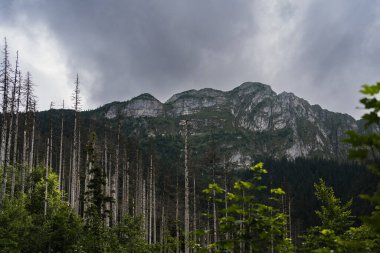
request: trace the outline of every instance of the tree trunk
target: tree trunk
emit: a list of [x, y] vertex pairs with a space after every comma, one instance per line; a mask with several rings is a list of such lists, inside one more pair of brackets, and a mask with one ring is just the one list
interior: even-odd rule
[[[11, 151], [12, 139], [15, 133], [15, 130], [13, 125], [14, 119], [16, 99], [16, 94], [18, 79], [18, 71], [19, 73], [18, 66], [18, 50], [16, 53], [16, 62], [14, 76], [13, 86], [12, 90], [11, 103], [10, 110], [11, 108], [10, 117], [10, 129], [8, 137], [9, 148], [8, 157], [8, 161], [11, 161]], [[15, 197], [14, 196], [15, 178], [15, 170], [16, 164], [12, 161], [11, 182], [11, 198]]]
[[179, 253], [180, 251], [180, 242], [179, 225], [179, 190], [178, 169], [177, 167], [176, 186], [176, 253]]
[[3, 99], [2, 103], [3, 103], [2, 117], [1, 138], [1, 142], [0, 159], [2, 159], [0, 163], [3, 162], [3, 168], [4, 172], [3, 173], [2, 188], [0, 194], [0, 208], [2, 207], [3, 201], [5, 197], [7, 185], [8, 173], [8, 162], [6, 158], [7, 156], [8, 132], [9, 132], [7, 116], [8, 114], [8, 91], [10, 80], [9, 71], [10, 73], [10, 66], [8, 58], [8, 53], [7, 42], [4, 38], [5, 45], [4, 43], [4, 49], [3, 51], [4, 55], [3, 67], [3, 74], [1, 82], [2, 83]]
[[45, 218], [47, 214], [48, 196], [48, 180], [49, 164], [49, 160], [50, 146], [50, 142], [49, 137], [47, 140], [46, 155], [45, 173], [45, 190], [44, 207], [44, 214]]
[[153, 243], [156, 243], [157, 239], [157, 225], [156, 208], [156, 184], [155, 177], [156, 179], [155, 171], [155, 167], [152, 167], [153, 171], [152, 175], [153, 177], [152, 181], [153, 185]]
[[189, 212], [189, 177], [188, 158], [189, 154], [188, 153], [188, 137], [189, 135], [188, 122], [186, 119], [185, 126], [185, 151], [184, 149], [185, 154], [184, 169], [185, 169], [184, 173], [185, 179], [185, 201], [184, 226], [184, 231], [185, 249], [185, 253], [189, 253], [189, 230], [190, 225]]
[[58, 177], [58, 188], [59, 190], [63, 190], [62, 184], [63, 180], [62, 181], [63, 175], [63, 140], [63, 136], [64, 118], [63, 112], [64, 106], [64, 100], [62, 105], [61, 122], [61, 126], [60, 139], [60, 143], [59, 160]]

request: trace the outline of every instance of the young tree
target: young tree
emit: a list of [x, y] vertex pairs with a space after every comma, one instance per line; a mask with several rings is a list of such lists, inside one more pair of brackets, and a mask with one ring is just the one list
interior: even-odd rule
[[[251, 167], [253, 181], [247, 181], [238, 180], [234, 184], [233, 190], [227, 192], [228, 200], [230, 203], [227, 209], [222, 210], [225, 214], [218, 217], [219, 233], [218, 241], [207, 245], [207, 249], [217, 252], [269, 252], [274, 250], [276, 252], [293, 252], [290, 239], [286, 237], [286, 216], [273, 207], [264, 203], [260, 203], [257, 199], [257, 194], [268, 188], [259, 184], [263, 174], [267, 173], [262, 163]], [[216, 183], [212, 183], [204, 191], [208, 196], [210, 202], [223, 203], [225, 189], [219, 187]], [[279, 201], [277, 197], [285, 194], [281, 188], [272, 189], [267, 193], [271, 196], [269, 199], [275, 202]]]
[[106, 183], [105, 175], [102, 167], [97, 160], [96, 149], [96, 134], [92, 132], [87, 146], [88, 162], [88, 168], [89, 178], [86, 192], [85, 193], [85, 203], [86, 207], [85, 218], [85, 229], [86, 235], [83, 243], [85, 249], [89, 252], [108, 252], [112, 246], [109, 242], [112, 238], [104, 221], [109, 211], [104, 207], [112, 200], [104, 192], [104, 187]]
[[[349, 153], [349, 158], [359, 160], [366, 164], [371, 172], [378, 176], [380, 175], [380, 118], [379, 114], [380, 110], [380, 102], [377, 97], [380, 93], [380, 82], [373, 85], [363, 85], [361, 92], [365, 97], [360, 100], [367, 112], [361, 117], [365, 123], [365, 132], [361, 134], [355, 131], [347, 131], [348, 137], [344, 142], [351, 144], [352, 148]], [[380, 226], [380, 184], [378, 184], [377, 190], [372, 196], [364, 195], [363, 197], [374, 204], [374, 210], [370, 216], [364, 218], [364, 225], [370, 229], [372, 236], [373, 242], [376, 242], [373, 247], [376, 252], [380, 251]]]
[[351, 216], [351, 207], [352, 201], [342, 204], [340, 199], [336, 197], [332, 187], [328, 187], [321, 178], [319, 182], [314, 184], [316, 198], [322, 203], [321, 210], [317, 210], [316, 213], [321, 222], [321, 226], [310, 227], [308, 233], [303, 237], [304, 241], [302, 245], [303, 251], [308, 252], [321, 248], [338, 251], [341, 247], [337, 241], [335, 236], [342, 236], [350, 227], [353, 223], [353, 216]]

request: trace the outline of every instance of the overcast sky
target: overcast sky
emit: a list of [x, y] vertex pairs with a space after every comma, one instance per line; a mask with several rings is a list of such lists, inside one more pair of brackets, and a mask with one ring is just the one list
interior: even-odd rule
[[74, 85], [75, 75], [79, 73], [83, 99], [83, 109], [94, 108], [112, 101], [124, 101], [145, 92], [150, 93], [163, 102], [175, 93], [185, 90], [209, 87], [224, 90], [230, 90], [246, 81], [255, 81], [270, 84], [275, 92], [287, 91], [329, 110], [348, 113], [357, 118], [363, 113], [356, 108], [358, 104], [360, 86], [365, 83], [371, 84], [380, 81], [380, 2], [376, 0], [336, 0], [332, 1], [310, 0], [175, 0], [56, 0], [0, 0], [0, 37], [7, 37], [12, 60], [19, 49], [22, 70], [32, 72], [39, 101], [39, 109], [47, 109], [52, 99], [58, 105], [63, 99], [69, 102]]

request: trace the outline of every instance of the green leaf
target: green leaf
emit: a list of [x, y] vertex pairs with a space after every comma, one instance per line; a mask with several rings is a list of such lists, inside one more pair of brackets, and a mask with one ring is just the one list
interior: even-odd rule
[[284, 192], [281, 188], [274, 188], [276, 189], [271, 189], [270, 192], [274, 194], [283, 195], [285, 194], [285, 190]]

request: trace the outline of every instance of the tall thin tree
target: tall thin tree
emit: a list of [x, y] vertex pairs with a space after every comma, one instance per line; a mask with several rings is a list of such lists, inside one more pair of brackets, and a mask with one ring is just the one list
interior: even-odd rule
[[1, 88], [3, 92], [2, 119], [1, 133], [0, 137], [1, 143], [0, 157], [1, 161], [0, 164], [3, 164], [3, 172], [2, 185], [0, 195], [0, 209], [2, 206], [3, 200], [5, 196], [6, 192], [8, 175], [8, 162], [6, 158], [8, 150], [8, 138], [7, 138], [9, 130], [7, 117], [8, 115], [8, 91], [11, 79], [11, 67], [9, 61], [9, 55], [7, 41], [4, 37], [3, 60], [1, 64], [0, 81]]
[[[12, 154], [11, 150], [12, 140], [12, 138], [17, 136], [16, 129], [16, 121], [14, 127], [13, 125], [13, 121], [16, 120], [17, 116], [15, 118], [15, 111], [17, 111], [17, 86], [19, 83], [19, 79], [18, 81], [19, 76], [18, 61], [18, 50], [16, 53], [16, 62], [15, 67], [13, 84], [12, 91], [11, 102], [10, 123], [10, 127], [11, 131], [9, 132], [8, 139], [10, 150], [8, 153], [8, 160], [10, 161], [11, 152], [12, 156], [13, 154], [12, 161], [11, 182], [11, 195], [12, 199], [14, 196], [15, 184], [16, 164], [15, 160], [16, 161], [14, 156], [17, 155], [13, 152]], [[17, 142], [14, 142], [14, 145], [17, 145]]]

